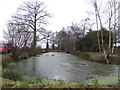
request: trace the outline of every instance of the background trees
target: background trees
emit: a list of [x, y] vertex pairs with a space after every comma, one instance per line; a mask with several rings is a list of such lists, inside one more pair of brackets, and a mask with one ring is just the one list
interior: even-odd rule
[[[83, 48], [78, 47], [78, 50], [83, 51], [95, 52], [99, 52], [99, 47], [97, 41], [98, 43], [97, 34], [97, 33], [101, 33], [100, 29], [99, 31], [92, 31], [87, 34], [84, 38], [80, 38], [78, 42], [76, 43], [81, 46], [81, 41], [84, 41], [83, 42]], [[109, 42], [108, 44], [109, 35], [109, 31], [105, 29], [106, 30], [101, 31], [103, 32], [103, 36], [105, 43], [104, 42], [105, 46], [105, 49], [107, 49]], [[102, 44], [102, 42], [100, 42], [100, 47]], [[101, 37], [100, 38], [101, 40]], [[113, 40], [113, 37], [112, 38]], [[82, 39], [83, 39], [84, 40], [82, 40]]]
[[83, 44], [82, 40], [84, 39], [82, 39], [80, 43], [78, 44], [79, 39], [83, 38], [84, 37], [86, 37], [84, 36], [88, 33], [85, 31], [89, 31], [88, 27], [87, 29], [85, 25], [81, 24], [81, 25], [77, 23], [73, 23], [69, 26], [66, 27], [68, 28], [64, 28], [59, 32], [58, 32], [56, 37], [58, 42], [58, 44], [57, 42], [59, 50], [64, 50], [68, 52], [70, 51], [74, 51], [78, 50], [79, 47], [82, 48], [84, 47], [80, 46], [81, 44], [81, 42], [83, 46]]

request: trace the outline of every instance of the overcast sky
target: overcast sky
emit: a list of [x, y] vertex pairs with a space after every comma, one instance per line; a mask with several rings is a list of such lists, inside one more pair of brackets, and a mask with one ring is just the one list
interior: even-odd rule
[[[46, 26], [47, 30], [58, 31], [59, 31], [64, 27], [71, 25], [72, 22], [80, 22], [81, 19], [84, 19], [88, 17], [89, 16], [86, 12], [90, 9], [90, 7], [86, 1], [87, 0], [42, 0], [47, 6], [47, 11], [52, 14], [53, 17], [48, 20], [49, 24]], [[0, 40], [3, 40], [3, 30], [6, 29], [6, 25], [8, 21], [9, 21], [11, 16], [16, 13], [17, 8], [22, 4], [24, 4], [22, 3], [29, 0], [0, 0], [0, 13], [1, 11], [0, 18]]]

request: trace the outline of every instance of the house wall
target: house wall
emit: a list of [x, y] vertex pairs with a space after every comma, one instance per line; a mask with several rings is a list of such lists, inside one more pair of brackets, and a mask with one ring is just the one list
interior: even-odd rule
[[120, 0], [118, 3], [118, 27], [117, 40], [117, 46], [120, 46]]

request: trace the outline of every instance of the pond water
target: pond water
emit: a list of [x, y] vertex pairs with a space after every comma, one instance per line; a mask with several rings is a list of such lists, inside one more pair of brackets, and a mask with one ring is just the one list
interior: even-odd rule
[[[48, 52], [50, 53], [46, 53], [32, 57], [28, 59], [22, 60], [18, 62], [17, 63], [17, 67], [19, 70], [23, 70], [26, 74], [33, 75], [35, 75], [43, 77], [47, 77], [49, 79], [62, 80], [71, 81], [69, 80], [77, 81], [81, 81], [87, 83], [89, 83], [91, 79], [93, 79], [100, 76], [101, 77], [105, 77], [105, 78], [110, 76], [111, 77], [112, 75], [113, 79], [112, 82], [117, 82], [118, 78], [118, 65], [110, 65], [104, 64], [88, 61], [73, 55], [60, 52]], [[109, 83], [111, 83], [110, 80]]]

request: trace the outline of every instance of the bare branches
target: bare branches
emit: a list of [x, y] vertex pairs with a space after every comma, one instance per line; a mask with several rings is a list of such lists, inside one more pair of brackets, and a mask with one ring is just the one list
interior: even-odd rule
[[[50, 15], [46, 10], [45, 11], [46, 7], [43, 2], [37, 2], [39, 1], [34, 2], [25, 2], [19, 9], [18, 7], [18, 11], [17, 14], [12, 17], [14, 21], [16, 21], [21, 24], [29, 27], [32, 29], [34, 37], [33, 35], [33, 45], [32, 43], [33, 47], [36, 47], [36, 43], [38, 38], [40, 38], [37, 36], [41, 35], [39, 33], [40, 29], [38, 29], [40, 25], [41, 26], [43, 24], [47, 24], [47, 17], [50, 17]], [[37, 35], [38, 34], [40, 35]]]
[[18, 22], [18, 25], [16, 21], [16, 24], [12, 23], [8, 23], [8, 30], [6, 31], [4, 31], [5, 38], [13, 44], [13, 47], [20, 48], [26, 47], [28, 45], [32, 43], [29, 43], [29, 42], [31, 38], [30, 39], [31, 33], [27, 33], [30, 32], [28, 30], [30, 29], [26, 26], [20, 25]]

